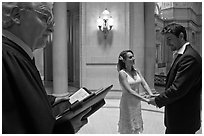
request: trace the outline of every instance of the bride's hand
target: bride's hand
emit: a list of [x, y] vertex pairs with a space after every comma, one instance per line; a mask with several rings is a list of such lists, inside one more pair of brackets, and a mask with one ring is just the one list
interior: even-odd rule
[[148, 95], [151, 97], [155, 97], [161, 95], [157, 93], [155, 94]]
[[144, 101], [148, 103], [150, 102], [149, 98], [144, 98]]
[[144, 94], [144, 98], [148, 99], [151, 98], [151, 95], [146, 94], [145, 96]]
[[158, 96], [160, 94], [145, 94], [144, 97], [145, 98], [149, 99], [150, 98]]

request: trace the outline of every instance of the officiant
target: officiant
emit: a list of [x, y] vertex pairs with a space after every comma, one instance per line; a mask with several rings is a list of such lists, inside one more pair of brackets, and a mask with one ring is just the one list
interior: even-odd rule
[[52, 96], [48, 96], [42, 83], [40, 75], [35, 65], [33, 54], [34, 50], [44, 47], [48, 35], [53, 32], [53, 28], [54, 24], [52, 11], [53, 5], [52, 3], [38, 2], [3, 2], [2, 5], [2, 44], [2, 133], [17, 134], [25, 134], [23, 133], [31, 134], [35, 133], [39, 134], [62, 133], [75, 133], [89, 121], [86, 118], [82, 120], [83, 116], [91, 110], [89, 108], [77, 116], [69, 120], [66, 116], [58, 120], [56, 120], [52, 112], [52, 104], [55, 104], [56, 98]]

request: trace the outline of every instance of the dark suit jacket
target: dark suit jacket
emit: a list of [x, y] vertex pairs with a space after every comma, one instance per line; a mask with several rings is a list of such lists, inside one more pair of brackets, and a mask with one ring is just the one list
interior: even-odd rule
[[174, 62], [174, 63], [168, 73], [167, 78], [165, 92], [161, 93], [158, 97], [155, 98], [155, 101], [158, 107], [162, 107], [165, 106], [165, 125], [168, 129], [175, 130], [186, 130], [186, 129], [195, 131], [199, 129], [201, 125], [201, 119], [200, 115], [201, 105], [201, 101], [202, 79], [202, 61], [200, 55], [190, 46], [192, 45], [187, 45], [183, 55], [180, 55]]

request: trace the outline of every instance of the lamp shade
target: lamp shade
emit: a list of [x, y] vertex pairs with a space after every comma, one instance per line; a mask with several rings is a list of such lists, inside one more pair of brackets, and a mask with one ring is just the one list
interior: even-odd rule
[[106, 9], [102, 12], [103, 18], [105, 20], [107, 20], [109, 17], [110, 12]]
[[109, 26], [113, 26], [113, 20], [112, 15], [108, 20], [108, 22]]
[[97, 23], [98, 29], [104, 33], [104, 38], [106, 39], [108, 34], [111, 29], [112, 31], [113, 25], [113, 19], [111, 15], [110, 17], [110, 13], [107, 9], [107, 8], [102, 12], [101, 16], [99, 16], [98, 20], [97, 18]]
[[109, 15], [110, 13], [107, 9], [107, 8], [101, 13], [104, 15]]
[[103, 20], [100, 16], [97, 20], [97, 26], [102, 26], [103, 24]]

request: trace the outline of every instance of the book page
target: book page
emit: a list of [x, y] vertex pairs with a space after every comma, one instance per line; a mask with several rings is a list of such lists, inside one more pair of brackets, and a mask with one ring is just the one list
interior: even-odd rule
[[69, 102], [72, 104], [76, 101], [78, 100], [79, 101], [83, 100], [85, 98], [90, 95], [87, 91], [82, 88], [79, 89], [79, 90], [72, 95], [71, 94]]

